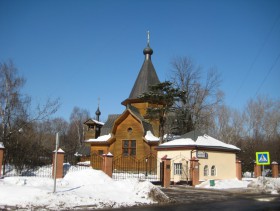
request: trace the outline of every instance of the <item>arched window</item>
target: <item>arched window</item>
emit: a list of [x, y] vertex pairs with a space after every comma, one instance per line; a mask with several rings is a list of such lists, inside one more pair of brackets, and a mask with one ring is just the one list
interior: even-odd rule
[[205, 165], [204, 168], [204, 176], [208, 176], [209, 175], [208, 166], [209, 165]]
[[213, 165], [211, 168], [211, 176], [216, 176], [216, 167]]

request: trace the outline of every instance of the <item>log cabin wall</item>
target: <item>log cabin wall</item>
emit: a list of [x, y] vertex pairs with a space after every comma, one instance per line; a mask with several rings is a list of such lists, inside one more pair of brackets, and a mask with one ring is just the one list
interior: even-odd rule
[[151, 120], [146, 117], [146, 115], [147, 111], [146, 113], [148, 107], [162, 107], [162, 105], [158, 105], [149, 103], [147, 102], [145, 102], [141, 103], [131, 103], [132, 106], [136, 107], [143, 118], [144, 118], [152, 125], [153, 129], [154, 135], [159, 137], [159, 120]]
[[117, 126], [117, 129], [115, 135], [116, 140], [114, 143], [114, 156], [117, 156], [122, 155], [123, 151], [123, 141], [126, 140], [135, 140], [136, 142], [136, 156], [134, 157], [138, 158], [144, 156], [145, 154], [144, 146], [143, 141], [143, 135], [144, 133], [143, 128], [140, 122], [135, 117], [130, 114]]

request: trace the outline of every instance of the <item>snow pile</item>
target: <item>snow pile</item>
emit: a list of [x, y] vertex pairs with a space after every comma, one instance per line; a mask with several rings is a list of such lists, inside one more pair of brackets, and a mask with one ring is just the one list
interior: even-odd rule
[[214, 186], [210, 186], [210, 180], [205, 181], [200, 184], [195, 186], [197, 188], [204, 188], [221, 189], [242, 188], [249, 188], [254, 189], [261, 192], [275, 194], [279, 194], [280, 192], [280, 178], [277, 178], [263, 177], [262, 176], [255, 179], [249, 178], [247, 179], [245, 178], [241, 181], [237, 179], [219, 180], [215, 180], [214, 182]]
[[248, 186], [248, 187], [253, 188], [265, 193], [278, 194], [280, 193], [280, 178], [276, 178], [262, 177], [263, 176], [259, 177], [255, 180], [252, 181]]
[[197, 188], [205, 188], [220, 189], [224, 189], [241, 188], [247, 188], [247, 187], [250, 182], [251, 181], [241, 180], [243, 181], [236, 179], [226, 179], [224, 180], [214, 180], [214, 186], [211, 186], [210, 184], [210, 180], [205, 181], [200, 184], [195, 186]]
[[62, 179], [57, 180], [56, 185], [56, 193], [53, 193], [54, 182], [52, 178], [24, 177], [7, 177], [0, 180], [0, 208], [7, 206], [14, 206], [18, 209], [31, 209], [35, 208], [40, 209], [50, 209], [55, 210], [64, 209], [77, 209], [89, 207], [92, 208], [113, 208], [140, 205], [142, 204], [163, 203], [169, 201], [168, 197], [158, 188], [147, 181], [140, 181], [137, 179], [131, 179], [120, 181], [115, 181], [101, 171], [90, 169], [74, 172], [70, 172]]

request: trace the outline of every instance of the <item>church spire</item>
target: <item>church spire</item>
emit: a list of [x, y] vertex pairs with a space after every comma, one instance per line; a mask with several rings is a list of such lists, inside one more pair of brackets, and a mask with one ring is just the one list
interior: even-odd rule
[[151, 56], [153, 53], [153, 51], [150, 47], [150, 33], [151, 32], [147, 31], [147, 46], [143, 51], [143, 52], [145, 56], [146, 61], [147, 60], [151, 60]]
[[98, 107], [95, 113], [96, 115], [96, 120], [99, 121], [99, 118], [101, 114], [99, 107], [100, 102], [100, 98], [98, 98]]
[[150, 33], [151, 32], [147, 31], [147, 44], [146, 48], [144, 48], [143, 52], [145, 56], [144, 62], [139, 72], [133, 87], [130, 93], [129, 98], [122, 102], [123, 105], [127, 105], [129, 102], [133, 102], [130, 100], [138, 100], [138, 97], [142, 94], [148, 91], [149, 91], [150, 86], [153, 85], [160, 83], [160, 82], [154, 67], [152, 63], [151, 56], [153, 54], [153, 50], [150, 47]]
[[151, 32], [147, 31], [147, 46], [150, 46], [150, 33]]

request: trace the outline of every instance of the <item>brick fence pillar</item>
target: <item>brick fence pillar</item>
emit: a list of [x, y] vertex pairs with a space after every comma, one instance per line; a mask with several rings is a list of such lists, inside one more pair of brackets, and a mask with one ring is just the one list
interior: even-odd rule
[[254, 164], [254, 177], [256, 178], [260, 176], [261, 176], [261, 166], [256, 164], [255, 162]]
[[163, 174], [163, 178], [162, 185], [165, 189], [166, 188], [170, 187], [171, 173], [171, 159], [166, 156], [162, 158], [163, 166], [162, 164], [163, 172], [162, 170]]
[[242, 180], [242, 162], [240, 160], [236, 160], [236, 176], [238, 180]]
[[108, 176], [112, 178], [113, 172], [113, 155], [109, 152], [108, 154], [104, 154], [103, 156], [102, 171], [108, 175]]
[[192, 186], [198, 185], [199, 183], [199, 160], [195, 157], [193, 157], [190, 161], [190, 166], [192, 181]]
[[279, 176], [279, 174], [278, 163], [274, 161], [274, 162], [271, 163], [272, 175], [273, 178], [278, 178]]
[[2, 166], [4, 155], [4, 150], [5, 148], [2, 142], [0, 142], [0, 179], [2, 176]]
[[[56, 178], [63, 178], [64, 174], [63, 170], [64, 156], [65, 152], [60, 148], [57, 150], [57, 155], [56, 172]], [[53, 162], [52, 177], [54, 178], [55, 162], [55, 153], [56, 151], [53, 151]]]

